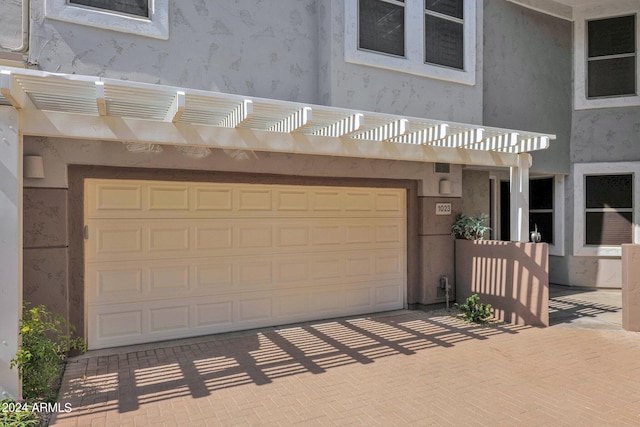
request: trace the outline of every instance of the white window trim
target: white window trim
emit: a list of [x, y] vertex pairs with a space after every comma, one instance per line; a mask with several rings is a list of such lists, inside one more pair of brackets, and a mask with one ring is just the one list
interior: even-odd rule
[[139, 17], [106, 10], [85, 7], [68, 3], [67, 0], [45, 0], [45, 16], [52, 19], [132, 34], [166, 40], [169, 38], [168, 14], [169, 0], [150, 0], [149, 8], [150, 18]]
[[[574, 106], [575, 110], [586, 109], [635, 106], [640, 105], [640, 51], [640, 11], [638, 11], [637, 0], [619, 0], [618, 1], [585, 8], [576, 8], [574, 12], [575, 19], [574, 24]], [[591, 99], [587, 98], [586, 86], [587, 68], [587, 21], [632, 15], [636, 14], [636, 95]]]
[[640, 218], [640, 209], [638, 197], [636, 196], [640, 187], [640, 162], [612, 162], [608, 163], [593, 163], [573, 164], [574, 190], [574, 209], [573, 256], [602, 256], [621, 257], [621, 246], [585, 246], [585, 192], [584, 194], [585, 175], [633, 174], [633, 190], [632, 194], [633, 198], [633, 213], [632, 217], [634, 225], [633, 236], [633, 243], [640, 243], [640, 227], [638, 223]]
[[345, 61], [352, 63], [408, 73], [420, 76], [474, 86], [476, 82], [476, 36], [477, 14], [475, 0], [464, 1], [464, 58], [465, 70], [458, 70], [447, 67], [424, 63], [424, 0], [405, 0], [405, 44], [406, 58], [358, 49], [358, 0], [353, 0], [345, 1]]

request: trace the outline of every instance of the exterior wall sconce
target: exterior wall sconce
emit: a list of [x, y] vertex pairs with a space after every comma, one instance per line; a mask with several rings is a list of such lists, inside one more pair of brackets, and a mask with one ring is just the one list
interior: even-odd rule
[[28, 156], [24, 156], [23, 161], [23, 178], [35, 178], [40, 179], [45, 178], [43, 163], [43, 157], [34, 155], [30, 155]]
[[439, 194], [444, 195], [448, 195], [452, 193], [451, 185], [451, 181], [447, 179], [441, 179], [439, 182]]

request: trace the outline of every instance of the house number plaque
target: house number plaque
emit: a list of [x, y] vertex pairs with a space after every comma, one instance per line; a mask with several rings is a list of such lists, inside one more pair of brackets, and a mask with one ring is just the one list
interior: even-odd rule
[[436, 203], [436, 215], [451, 215], [452, 210], [451, 205], [452, 207], [451, 203]]

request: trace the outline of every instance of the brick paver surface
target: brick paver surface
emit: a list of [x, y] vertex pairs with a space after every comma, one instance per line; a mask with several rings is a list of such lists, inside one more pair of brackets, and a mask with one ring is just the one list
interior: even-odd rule
[[170, 347], [78, 359], [68, 363], [59, 402], [71, 404], [72, 412], [55, 414], [50, 425], [60, 426], [313, 425], [541, 425], [627, 425], [640, 426], [640, 334], [617, 330], [518, 327], [511, 325], [475, 327], [449, 317], [414, 311], [304, 324], [292, 327], [206, 337], [197, 342], [189, 341]]

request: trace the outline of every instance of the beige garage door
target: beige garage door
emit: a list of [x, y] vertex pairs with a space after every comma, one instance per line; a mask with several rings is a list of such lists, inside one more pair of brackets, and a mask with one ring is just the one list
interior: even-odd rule
[[86, 305], [88, 346], [92, 349], [283, 324], [300, 321], [403, 308], [405, 299], [406, 281], [406, 207], [404, 190], [394, 189], [140, 181], [106, 180], [87, 180], [85, 189], [88, 232], [85, 251], [86, 269]]

